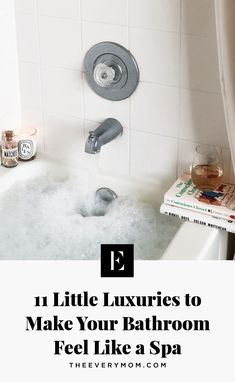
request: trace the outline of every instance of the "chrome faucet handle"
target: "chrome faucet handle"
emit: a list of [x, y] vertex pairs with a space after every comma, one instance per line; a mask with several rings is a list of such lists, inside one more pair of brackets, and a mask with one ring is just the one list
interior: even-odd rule
[[105, 63], [100, 63], [95, 67], [94, 72], [94, 79], [97, 84], [102, 87], [109, 87], [114, 81], [116, 73], [113, 67], [111, 66], [109, 66]]

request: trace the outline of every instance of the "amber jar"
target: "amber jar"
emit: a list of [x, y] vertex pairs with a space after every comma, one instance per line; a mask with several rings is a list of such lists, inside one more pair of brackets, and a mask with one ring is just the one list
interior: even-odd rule
[[16, 141], [14, 137], [14, 132], [10, 130], [6, 130], [8, 131], [3, 131], [2, 136], [2, 165], [9, 168], [14, 167], [18, 165], [18, 146]]

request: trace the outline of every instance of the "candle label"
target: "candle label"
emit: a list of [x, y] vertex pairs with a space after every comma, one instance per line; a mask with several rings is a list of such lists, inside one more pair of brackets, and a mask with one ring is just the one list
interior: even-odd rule
[[21, 140], [20, 142], [19, 140], [18, 146], [19, 154], [19, 158], [23, 160], [28, 160], [32, 158], [34, 150], [33, 143], [31, 140]]

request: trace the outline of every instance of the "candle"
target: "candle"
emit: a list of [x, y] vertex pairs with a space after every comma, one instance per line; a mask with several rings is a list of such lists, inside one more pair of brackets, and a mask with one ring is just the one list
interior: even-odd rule
[[18, 144], [18, 150], [19, 160], [26, 161], [35, 159], [37, 151], [37, 130], [34, 128], [23, 128], [18, 130], [17, 131], [16, 129], [15, 134]]

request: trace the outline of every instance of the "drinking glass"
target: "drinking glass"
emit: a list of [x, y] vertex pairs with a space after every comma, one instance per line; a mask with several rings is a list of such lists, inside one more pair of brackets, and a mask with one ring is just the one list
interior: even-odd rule
[[222, 151], [221, 147], [209, 145], [201, 144], [196, 147], [192, 164], [191, 169], [191, 174], [193, 183], [199, 190], [206, 191], [213, 191], [221, 184], [224, 172], [224, 167], [223, 162]]

